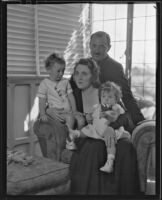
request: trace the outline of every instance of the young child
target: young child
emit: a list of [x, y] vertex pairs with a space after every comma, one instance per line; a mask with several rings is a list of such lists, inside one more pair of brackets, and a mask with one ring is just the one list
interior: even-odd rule
[[[49, 75], [49, 77], [44, 79], [40, 84], [37, 95], [39, 98], [39, 102], [40, 120], [45, 121], [49, 120], [48, 119], [46, 112], [46, 107], [53, 108], [54, 112], [52, 117], [55, 118], [58, 114], [59, 116], [59, 120], [66, 123], [68, 127], [72, 129], [74, 128], [75, 121], [75, 119], [77, 123], [79, 128], [83, 127], [85, 122], [83, 117], [79, 114], [77, 114], [76, 104], [75, 101], [71, 87], [71, 86], [68, 80], [64, 78], [63, 77], [64, 72], [65, 68], [65, 61], [59, 54], [55, 53], [54, 53], [47, 57], [47, 58], [45, 62], [45, 67]], [[71, 149], [75, 149], [75, 145], [72, 140], [71, 142], [68, 142], [67, 148], [73, 150]], [[68, 135], [68, 141], [70, 141], [70, 137]]]
[[123, 108], [118, 104], [122, 96], [122, 94], [119, 86], [112, 82], [109, 81], [105, 83], [100, 86], [99, 91], [99, 98], [100, 104], [94, 106], [94, 109], [92, 114], [93, 122], [92, 124], [88, 124], [87, 126], [83, 128], [79, 131], [70, 130], [71, 134], [73, 138], [78, 137], [82, 137], [86, 136], [98, 139], [102, 139], [105, 141], [107, 149], [107, 160], [104, 166], [99, 169], [102, 171], [107, 172], [109, 173], [113, 171], [113, 166], [115, 158], [116, 149], [115, 145], [116, 143], [116, 139], [117, 135], [119, 137], [124, 133], [126, 134], [128, 138], [130, 138], [130, 134], [126, 131], [125, 132], [124, 127], [120, 127], [119, 129], [114, 131], [109, 125], [112, 122], [116, 121], [120, 114], [122, 114], [125, 112]]

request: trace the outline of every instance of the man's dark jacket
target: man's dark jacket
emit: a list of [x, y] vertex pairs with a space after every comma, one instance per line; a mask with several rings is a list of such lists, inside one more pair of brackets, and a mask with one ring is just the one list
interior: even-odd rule
[[[121, 87], [123, 96], [122, 100], [126, 109], [131, 117], [132, 120], [135, 126], [138, 122], [144, 120], [144, 118], [138, 107], [137, 103], [135, 99], [132, 94], [132, 93], [128, 84], [128, 81], [125, 76], [122, 65], [113, 59], [109, 56], [108, 55], [105, 59], [99, 62], [98, 63], [98, 64], [100, 68], [100, 80], [101, 84], [107, 81], [112, 81], [116, 83]], [[81, 92], [77, 89], [75, 84], [73, 80], [71, 79], [70, 81], [73, 89], [75, 98], [76, 98], [76, 102], [78, 111], [83, 112], [82, 103], [82, 99]], [[112, 126], [113, 128], [117, 128], [121, 126], [119, 125], [123, 125], [123, 120], [126, 118], [121, 117], [118, 121], [119, 124], [117, 127], [115, 122], [114, 126], [113, 124]], [[121, 119], [121, 123], [120, 121]]]

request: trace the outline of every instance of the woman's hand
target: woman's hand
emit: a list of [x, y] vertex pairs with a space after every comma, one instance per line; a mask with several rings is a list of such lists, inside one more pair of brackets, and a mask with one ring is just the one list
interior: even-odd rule
[[81, 116], [82, 118], [83, 115], [84, 114], [78, 111], [76, 111], [72, 113], [75, 115], [73, 116], [78, 115], [76, 116]]
[[48, 118], [46, 114], [42, 115], [39, 117], [39, 120], [44, 121], [44, 122], [48, 121]]
[[92, 115], [93, 114], [90, 113], [86, 114], [85, 118], [86, 116], [86, 120], [88, 124], [92, 124], [93, 118], [92, 119]]

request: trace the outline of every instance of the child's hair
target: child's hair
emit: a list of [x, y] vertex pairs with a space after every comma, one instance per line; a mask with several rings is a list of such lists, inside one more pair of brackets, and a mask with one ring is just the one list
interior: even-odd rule
[[106, 81], [108, 82], [102, 84], [99, 89], [99, 100], [101, 104], [101, 92], [104, 91], [110, 92], [114, 92], [115, 97], [117, 102], [119, 102], [122, 97], [122, 92], [120, 86], [113, 82], [110, 81]]
[[77, 67], [79, 64], [84, 65], [86, 65], [90, 71], [92, 75], [92, 83], [93, 87], [99, 88], [98, 87], [100, 86], [99, 75], [100, 71], [99, 73], [99, 68], [96, 62], [91, 58], [82, 58], [77, 62], [76, 63], [74, 69], [74, 73], [75, 75], [75, 71]]
[[51, 69], [49, 68], [55, 64], [55, 63], [64, 64], [65, 65], [66, 64], [64, 58], [60, 55], [62, 54], [57, 53], [53, 53], [51, 54], [47, 57], [47, 58], [45, 62], [45, 66], [46, 70]]

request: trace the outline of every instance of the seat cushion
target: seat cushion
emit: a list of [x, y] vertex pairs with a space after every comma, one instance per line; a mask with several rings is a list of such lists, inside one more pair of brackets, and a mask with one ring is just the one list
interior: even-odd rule
[[61, 186], [63, 186], [63, 190], [69, 190], [70, 185], [69, 182], [69, 165], [64, 163], [53, 161], [51, 159], [40, 157], [36, 157], [35, 156], [34, 161], [31, 165], [25, 166], [21, 164], [12, 162], [7, 167], [7, 194], [15, 195], [22, 194], [30, 194], [41, 193], [41, 191], [50, 190], [57, 194], [57, 189], [54, 192], [54, 188], [59, 188], [58, 191], [59, 194], [64, 193], [66, 193], [66, 191], [61, 191]]

